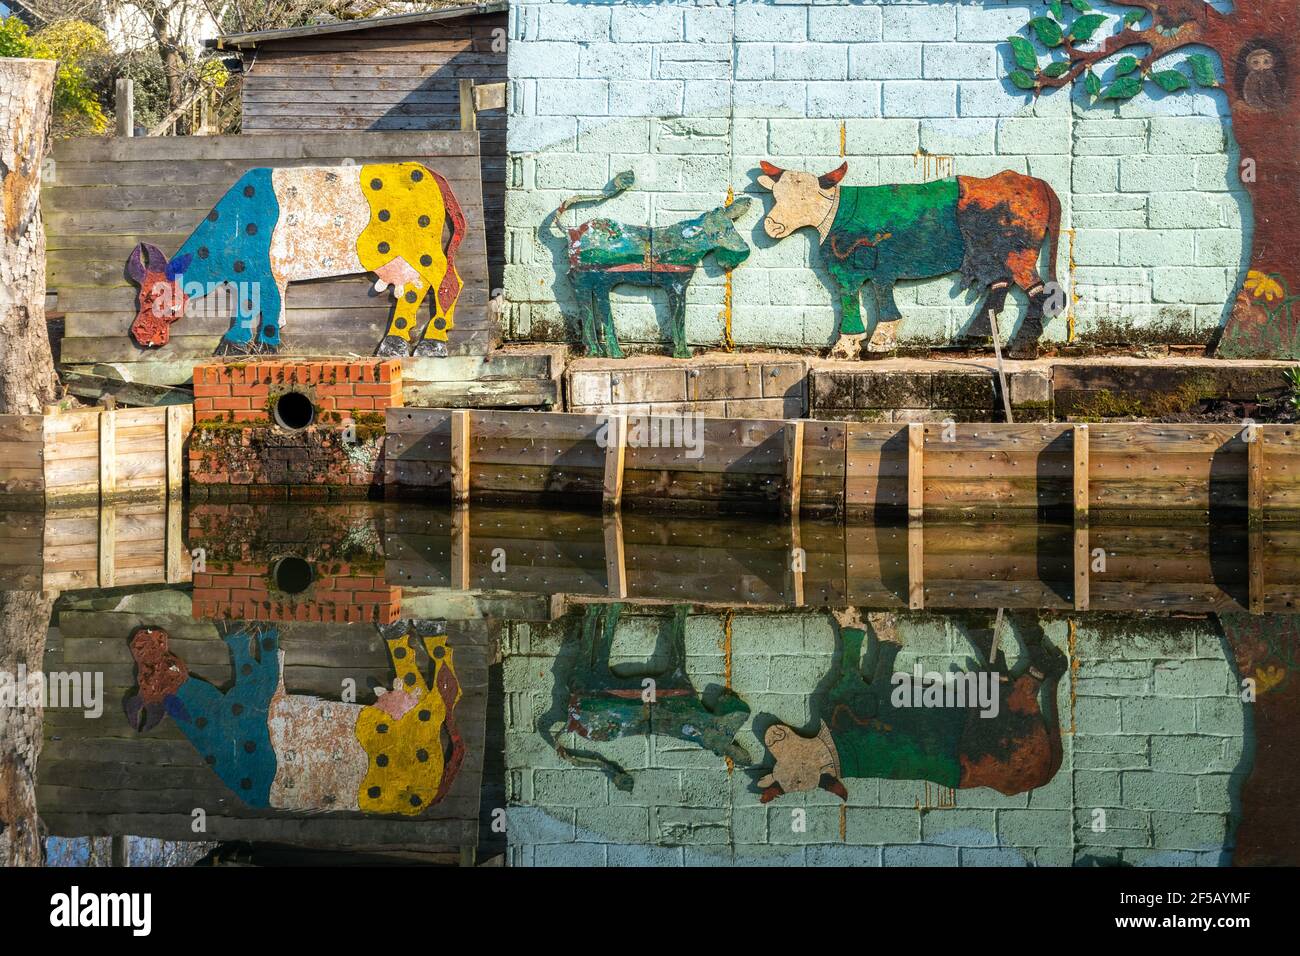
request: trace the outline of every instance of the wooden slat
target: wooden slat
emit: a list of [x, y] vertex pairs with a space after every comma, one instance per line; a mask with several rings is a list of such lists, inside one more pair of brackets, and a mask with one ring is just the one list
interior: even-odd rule
[[786, 421], [784, 429], [785, 482], [782, 509], [784, 514], [797, 516], [800, 512], [803, 481], [803, 461], [805, 424], [802, 420]]
[[621, 506], [623, 497], [627, 443], [627, 417], [622, 415], [613, 415], [608, 418], [607, 424], [602, 491], [603, 507], [607, 512], [616, 512]]
[[908, 460], [907, 471], [908, 493], [908, 513], [909, 521], [917, 522], [922, 520], [924, 515], [924, 450], [925, 426], [921, 423], [910, 423], [908, 427]]
[[1074, 487], [1073, 498], [1074, 520], [1077, 527], [1086, 526], [1088, 519], [1089, 446], [1089, 426], [1085, 424], [1076, 424], [1073, 429], [1073, 451], [1074, 455], [1073, 472], [1073, 483]]
[[454, 503], [460, 505], [468, 502], [470, 491], [470, 432], [471, 412], [459, 410], [451, 412], [450, 462], [452, 499]]

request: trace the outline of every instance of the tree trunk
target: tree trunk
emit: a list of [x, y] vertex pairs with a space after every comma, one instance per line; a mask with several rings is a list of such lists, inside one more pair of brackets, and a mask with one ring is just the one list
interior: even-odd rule
[[1226, 79], [1225, 89], [1231, 109], [1232, 130], [1241, 152], [1237, 175], [1251, 198], [1254, 232], [1248, 268], [1217, 349], [1219, 356], [1300, 359], [1300, 233], [1295, 226], [1300, 219], [1300, 39], [1296, 38], [1300, 23], [1292, 0], [1285, 4], [1265, 1], [1236, 5], [1236, 11], [1213, 24], [1204, 39], [1219, 53]]
[[45, 240], [39, 205], [41, 167], [48, 139], [56, 62], [0, 57], [0, 414], [40, 413], [43, 406], [57, 400], [58, 388], [45, 319]]
[[[44, 710], [40, 707], [0, 706], [0, 866], [35, 866], [43, 863], [43, 843], [35, 798], [36, 768], [42, 742]], [[45, 641], [54, 600], [54, 594], [30, 591], [0, 592], [0, 671], [17, 678], [23, 667], [28, 675], [42, 672]]]

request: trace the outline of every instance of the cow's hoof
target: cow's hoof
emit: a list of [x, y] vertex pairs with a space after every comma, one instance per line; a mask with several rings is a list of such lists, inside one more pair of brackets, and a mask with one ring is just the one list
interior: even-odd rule
[[376, 351], [376, 356], [403, 357], [409, 355], [409, 344], [407, 340], [395, 335], [385, 335]]
[[832, 359], [855, 360], [861, 357], [862, 334], [853, 335], [849, 334], [841, 334], [827, 356]]
[[423, 340], [416, 347], [412, 354], [416, 357], [421, 357], [444, 358], [448, 357], [448, 352], [446, 343], [438, 340]]

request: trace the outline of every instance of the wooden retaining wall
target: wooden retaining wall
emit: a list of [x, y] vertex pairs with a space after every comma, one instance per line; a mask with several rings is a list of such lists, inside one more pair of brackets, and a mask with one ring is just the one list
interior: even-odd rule
[[[402, 408], [388, 411], [385, 482], [390, 494], [446, 494], [457, 500], [556, 502], [569, 507], [598, 506], [696, 512], [797, 512], [810, 515], [843, 514], [851, 518], [1015, 516], [1021, 518], [1069, 517], [1086, 524], [1089, 515], [1135, 520], [1145, 515], [1292, 518], [1300, 516], [1300, 431], [1290, 425], [1040, 424], [881, 424], [803, 420], [720, 419]], [[685, 425], [699, 447], [648, 447], [646, 437]]]
[[[152, 242], [170, 256], [238, 178], [251, 168], [422, 160], [446, 177], [466, 216], [469, 228], [456, 260], [463, 285], [448, 346], [453, 355], [486, 355], [495, 334], [489, 311], [478, 134], [454, 132], [294, 133], [265, 136], [141, 138], [77, 138], [58, 141], [53, 149], [51, 173], [45, 177], [41, 198], [48, 237], [47, 284], [66, 320], [61, 359], [65, 363], [172, 363], [209, 358], [230, 324], [230, 306], [217, 294], [192, 304], [188, 315], [172, 327], [170, 343], [153, 351], [137, 347], [127, 333], [137, 311], [137, 287], [125, 274], [126, 260], [138, 242]], [[385, 333], [392, 309], [391, 293], [377, 294], [363, 275], [290, 284], [287, 295], [283, 355], [372, 355]]]
[[[356, 812], [296, 814], [247, 807], [225, 786], [171, 719], [142, 734], [130, 727], [121, 708], [137, 682], [128, 639], [137, 626], [154, 626], [168, 630], [171, 647], [199, 677], [225, 687], [232, 678], [229, 653], [214, 623], [175, 613], [136, 611], [68, 610], [60, 613], [46, 658], [46, 670], [104, 674], [104, 713], [89, 719], [79, 709], [47, 708], [37, 798], [43, 820], [53, 835], [76, 836], [128, 833], [168, 839], [194, 840], [192, 811], [201, 807], [207, 815], [204, 839], [291, 842], [317, 846], [405, 847], [446, 856], [448, 863], [471, 859], [478, 838], [480, 793], [485, 745], [490, 628], [483, 623], [451, 623], [448, 629], [463, 696], [456, 709], [467, 751], [465, 762], [444, 800], [418, 818], [381, 817]], [[386, 648], [373, 625], [280, 625], [286, 691], [335, 701], [349, 679], [363, 696], [374, 679], [387, 686], [392, 678]]]
[[192, 405], [171, 405], [158, 407], [110, 409], [94, 408], [52, 413], [44, 416], [0, 416], [0, 504], [36, 503], [50, 505], [73, 505], [174, 495], [182, 493], [185, 474], [185, 445], [193, 426]]

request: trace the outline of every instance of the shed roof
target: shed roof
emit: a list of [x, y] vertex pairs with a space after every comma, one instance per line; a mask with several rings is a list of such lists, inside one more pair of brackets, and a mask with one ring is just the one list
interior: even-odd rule
[[303, 37], [348, 33], [386, 27], [392, 27], [500, 13], [508, 10], [508, 0], [494, 0], [490, 2], [442, 8], [418, 13], [396, 15], [239, 34], [231, 34], [205, 40], [205, 46], [217, 49], [250, 49], [264, 43]]

